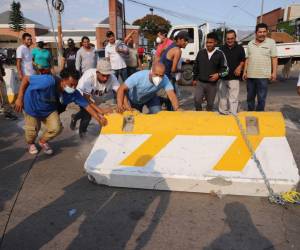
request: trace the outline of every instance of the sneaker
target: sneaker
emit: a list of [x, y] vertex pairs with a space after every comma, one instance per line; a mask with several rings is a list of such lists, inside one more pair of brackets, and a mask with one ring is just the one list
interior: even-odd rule
[[5, 114], [5, 118], [11, 120], [17, 120], [18, 119], [17, 116], [16, 116], [9, 112], [6, 112]]
[[50, 155], [54, 154], [53, 153], [53, 150], [52, 149], [49, 145], [48, 143], [41, 143], [39, 140], [39, 145], [40, 145], [45, 154]]
[[72, 114], [71, 117], [70, 129], [73, 130], [75, 130], [76, 126], [77, 120], [75, 120], [75, 114]]
[[29, 144], [28, 147], [28, 152], [33, 155], [34, 155], [38, 153], [38, 149], [36, 148], [35, 144]]

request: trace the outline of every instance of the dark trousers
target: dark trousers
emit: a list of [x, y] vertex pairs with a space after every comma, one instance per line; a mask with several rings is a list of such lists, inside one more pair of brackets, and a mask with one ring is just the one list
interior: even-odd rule
[[127, 67], [127, 77], [129, 77], [133, 74], [137, 72], [137, 68], [135, 67]]
[[91, 118], [91, 116], [84, 108], [80, 107], [80, 111], [74, 115], [73, 119], [76, 120], [74, 121], [80, 120], [79, 131], [79, 133], [85, 133], [87, 130], [87, 128], [90, 122]]
[[[165, 97], [160, 97], [161, 106], [162, 105], [164, 104], [167, 110], [170, 111], [174, 111], [173, 107], [171, 102], [167, 96], [163, 96]], [[177, 94], [178, 90], [176, 83], [176, 80], [175, 79], [170, 77], [169, 79], [173, 86], [175, 94]]]
[[[262, 79], [258, 78], [248, 78], [247, 81], [247, 97], [248, 111], [264, 111], [265, 107], [265, 105], [268, 89], [269, 79], [265, 78]], [[257, 95], [257, 104], [255, 108], [255, 101]]]
[[114, 70], [114, 73], [117, 79], [119, 80], [119, 77], [121, 77], [123, 82], [127, 79], [127, 68], [122, 68], [124, 69]]
[[217, 91], [217, 83], [212, 83], [200, 82], [198, 81], [195, 88], [195, 94], [194, 99], [195, 109], [198, 111], [202, 111], [202, 105], [204, 96], [208, 104], [207, 105], [206, 110], [208, 111], [212, 111], [213, 109], [215, 98]]

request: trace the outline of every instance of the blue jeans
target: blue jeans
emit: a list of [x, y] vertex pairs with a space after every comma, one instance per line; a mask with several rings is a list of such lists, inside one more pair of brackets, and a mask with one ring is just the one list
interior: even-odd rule
[[161, 105], [160, 100], [158, 96], [156, 96], [147, 102], [143, 104], [137, 104], [133, 102], [129, 99], [130, 103], [132, 108], [139, 110], [141, 113], [144, 105], [146, 105], [149, 110], [150, 115], [151, 114], [155, 114], [161, 111]]
[[[247, 97], [248, 111], [264, 111], [265, 107], [265, 105], [268, 89], [269, 79], [265, 78], [259, 79], [261, 78], [248, 78], [247, 81]], [[255, 101], [257, 95], [257, 104], [255, 108]]]
[[127, 79], [127, 68], [122, 68], [124, 69], [114, 70], [114, 73], [117, 79], [119, 80], [119, 77], [121, 77], [123, 82]]
[[127, 77], [129, 77], [133, 74], [137, 72], [137, 68], [135, 67], [127, 67]]

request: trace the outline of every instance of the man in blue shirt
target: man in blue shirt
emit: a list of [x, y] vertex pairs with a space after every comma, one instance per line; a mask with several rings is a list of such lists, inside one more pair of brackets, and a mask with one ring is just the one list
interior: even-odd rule
[[[122, 112], [126, 110], [131, 110], [132, 107], [142, 112], [143, 106], [146, 105], [149, 110], [149, 113], [152, 114], [158, 113], [161, 109], [161, 105], [159, 97], [157, 96], [157, 92], [162, 89], [165, 90], [172, 104], [174, 110], [178, 110], [179, 104], [172, 84], [169, 80], [167, 76], [165, 76], [165, 66], [160, 63], [155, 63], [152, 68], [151, 71], [147, 70], [140, 71], [130, 76], [119, 88], [117, 92], [117, 100], [118, 112]], [[127, 97], [128, 99], [129, 102], [127, 102]]]
[[23, 77], [15, 107], [16, 111], [21, 112], [24, 108], [25, 128], [25, 137], [29, 147], [29, 153], [37, 155], [38, 151], [35, 145], [35, 141], [41, 126], [41, 122], [44, 124], [46, 129], [39, 140], [39, 144], [45, 153], [51, 155], [53, 151], [47, 142], [61, 133], [62, 127], [58, 111], [61, 106], [65, 106], [72, 102], [86, 109], [99, 123], [102, 126], [107, 124], [107, 119], [94, 108], [94, 104], [90, 104], [80, 93], [76, 88], [78, 82], [79, 76], [78, 72], [65, 70], [61, 72], [61, 79], [57, 79], [48, 72], [43, 69], [42, 74]]

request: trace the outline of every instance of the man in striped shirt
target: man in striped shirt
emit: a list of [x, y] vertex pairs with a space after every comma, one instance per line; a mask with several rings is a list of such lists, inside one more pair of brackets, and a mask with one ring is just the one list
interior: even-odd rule
[[[265, 23], [261, 23], [256, 25], [256, 38], [248, 43], [245, 66], [243, 77], [245, 81], [247, 78], [247, 95], [248, 111], [264, 111], [267, 94], [269, 81], [275, 81], [277, 74], [277, 67], [278, 63], [276, 45], [274, 39], [267, 38], [268, 27]], [[257, 96], [257, 103], [255, 106], [255, 100]]]

